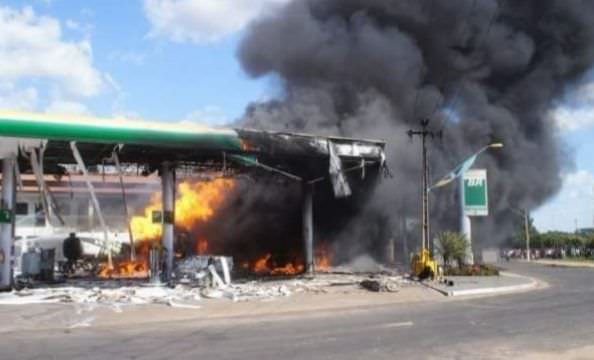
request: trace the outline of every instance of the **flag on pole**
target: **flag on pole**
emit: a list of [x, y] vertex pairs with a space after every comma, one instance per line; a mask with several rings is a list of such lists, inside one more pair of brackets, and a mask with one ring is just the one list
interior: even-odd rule
[[467, 159], [453, 170], [447, 174], [436, 183], [430, 187], [429, 187], [428, 191], [433, 190], [431, 189], [444, 186], [448, 184], [457, 178], [461, 176], [468, 170], [471, 168], [480, 152], [473, 155]]

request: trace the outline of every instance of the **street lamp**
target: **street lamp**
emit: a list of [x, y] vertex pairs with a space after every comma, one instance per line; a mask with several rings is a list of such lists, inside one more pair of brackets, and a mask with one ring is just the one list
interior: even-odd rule
[[524, 210], [516, 209], [512, 207], [510, 207], [511, 210], [522, 217], [524, 222], [524, 228], [526, 244], [526, 258], [529, 263], [531, 261], [530, 244], [530, 233], [531, 231], [529, 221], [530, 214], [528, 210]]
[[[464, 208], [464, 173], [471, 168], [479, 155], [491, 148], [502, 148], [505, 146], [500, 142], [494, 142], [483, 147], [473, 154], [434, 184], [428, 188], [428, 192], [436, 188], [444, 186], [452, 182], [453, 180], [458, 179], [460, 184], [459, 188], [460, 210], [461, 217], [460, 218], [460, 229], [462, 234], [466, 235], [469, 242], [471, 245], [471, 228], [470, 217], [466, 215]], [[469, 255], [470, 263], [474, 263], [472, 252], [470, 248]]]
[[502, 148], [504, 147], [503, 143], [499, 142], [495, 142], [485, 146], [480, 149], [457, 166], [438, 181], [427, 189], [428, 192], [435, 188], [441, 187], [447, 185], [455, 179], [461, 177], [474, 163], [477, 157], [481, 154], [487, 150], [491, 148]]

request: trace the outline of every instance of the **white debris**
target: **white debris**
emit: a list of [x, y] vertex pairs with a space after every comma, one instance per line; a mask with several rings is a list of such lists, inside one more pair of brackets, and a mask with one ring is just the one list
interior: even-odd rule
[[224, 280], [226, 285], [230, 285], [231, 283], [230, 271], [229, 266], [227, 260], [228, 259], [224, 257], [220, 257], [219, 259], [223, 273]]
[[101, 304], [113, 306], [115, 312], [121, 312], [121, 305], [160, 304], [166, 304], [170, 305], [172, 303], [176, 305], [183, 304], [189, 305], [201, 299], [200, 295], [197, 289], [188, 289], [177, 287], [173, 289], [161, 287], [147, 287], [138, 286], [134, 287], [125, 287], [101, 289], [97, 287], [90, 288], [78, 287], [57, 287], [17, 291], [0, 295], [0, 305], [19, 305], [49, 303]]
[[222, 288], [226, 287], [226, 284], [221, 278], [217, 272], [214, 265], [209, 265], [208, 267], [209, 271], [211, 274], [214, 284], [214, 286], [218, 288]]
[[224, 297], [224, 293], [221, 290], [217, 289], [205, 288], [201, 291], [202, 296], [209, 299], [220, 299]]
[[14, 291], [10, 293], [0, 293], [0, 305], [19, 305], [53, 303], [66, 303], [81, 304], [80, 311], [84, 308], [93, 308], [97, 306], [107, 306], [117, 312], [121, 312], [124, 306], [151, 304], [161, 304], [177, 308], [198, 309], [203, 298], [239, 301], [268, 300], [287, 297], [297, 293], [317, 294], [322, 293], [345, 293], [367, 291], [362, 289], [360, 285], [363, 281], [368, 280], [386, 285], [386, 291], [398, 291], [399, 287], [407, 286], [408, 282], [400, 276], [389, 274], [320, 274], [313, 278], [295, 278], [290, 280], [282, 279], [277, 280], [271, 279], [227, 284], [213, 266], [209, 268], [215, 286], [203, 288], [178, 285], [174, 288], [154, 286], [139, 286], [138, 283], [90, 282], [81, 281], [75, 282], [76, 286], [62, 286]]
[[77, 328], [86, 327], [90, 327], [92, 322], [95, 320], [95, 317], [86, 317], [88, 318], [84, 318], [76, 322], [69, 325], [68, 328], [72, 329]]
[[175, 308], [194, 309], [199, 309], [202, 307], [199, 305], [189, 303], [185, 303], [179, 302], [175, 300], [169, 300], [168, 305]]

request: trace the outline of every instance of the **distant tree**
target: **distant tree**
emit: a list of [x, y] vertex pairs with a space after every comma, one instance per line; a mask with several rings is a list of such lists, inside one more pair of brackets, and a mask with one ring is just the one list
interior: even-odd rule
[[442, 256], [445, 266], [450, 266], [452, 261], [456, 261], [459, 268], [463, 267], [469, 246], [469, 242], [463, 234], [455, 232], [444, 232], [439, 234], [436, 248], [437, 252]]
[[579, 248], [588, 248], [593, 247], [594, 243], [593, 238], [584, 235], [572, 233], [556, 231], [548, 231], [550, 232], [541, 233], [537, 235], [532, 243], [533, 247], [558, 248], [566, 248], [570, 247]]
[[[522, 248], [526, 246], [526, 233], [525, 228], [524, 217], [517, 213], [514, 219], [514, 225], [515, 231], [512, 237], [511, 242], [512, 246]], [[528, 221], [528, 225], [532, 247], [536, 247], [540, 245], [539, 242], [539, 233], [537, 229], [534, 225], [534, 218], [531, 216], [529, 216]]]

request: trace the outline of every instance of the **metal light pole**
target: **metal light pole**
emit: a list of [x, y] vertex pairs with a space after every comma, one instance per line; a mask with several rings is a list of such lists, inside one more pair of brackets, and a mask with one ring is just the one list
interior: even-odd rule
[[529, 225], [530, 219], [530, 214], [529, 210], [525, 209], [518, 209], [512, 208], [510, 207], [511, 210], [515, 212], [523, 218], [525, 238], [526, 254], [526, 259], [529, 263], [531, 260], [530, 243], [531, 239], [530, 230], [530, 223]]
[[[492, 143], [483, 147], [465, 160], [428, 189], [428, 191], [448, 184], [458, 177], [459, 181], [459, 193], [460, 215], [460, 233], [465, 235], [471, 245], [471, 221], [470, 216], [467, 215], [465, 211], [464, 200], [464, 173], [471, 168], [478, 156], [490, 148], [503, 148], [503, 143], [498, 142], [496, 143]], [[469, 249], [469, 263], [474, 263], [472, 249]]]
[[529, 218], [529, 214], [528, 210], [524, 210], [524, 226], [526, 241], [526, 249], [527, 253], [526, 257], [528, 262], [532, 261], [531, 260], [530, 243], [530, 237]]
[[465, 236], [468, 241], [469, 246], [468, 253], [468, 260], [470, 264], [474, 264], [474, 255], [472, 247], [472, 226], [471, 217], [466, 214], [465, 206], [464, 201], [465, 201], [464, 190], [464, 172], [470, 168], [478, 156], [487, 150], [491, 148], [502, 148], [504, 144], [500, 143], [493, 143], [488, 145], [487, 145], [482, 148], [472, 156], [473, 160], [469, 167], [461, 173], [460, 178], [459, 196], [460, 198], [460, 232]]

